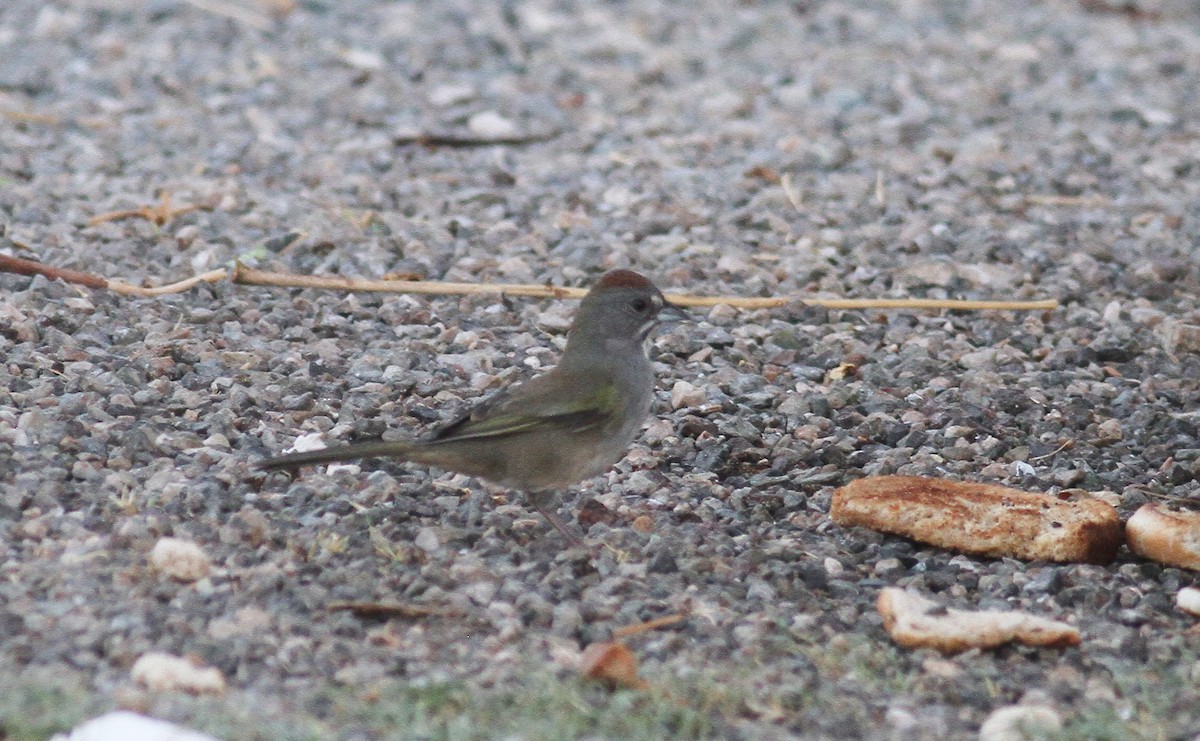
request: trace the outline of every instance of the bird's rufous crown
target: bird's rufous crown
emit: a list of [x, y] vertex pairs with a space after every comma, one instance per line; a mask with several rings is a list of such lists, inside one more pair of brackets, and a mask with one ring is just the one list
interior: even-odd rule
[[645, 277], [640, 274], [630, 270], [622, 269], [619, 269], [610, 271], [603, 275], [596, 285], [596, 287], [610, 288], [643, 288], [652, 287], [653, 284]]

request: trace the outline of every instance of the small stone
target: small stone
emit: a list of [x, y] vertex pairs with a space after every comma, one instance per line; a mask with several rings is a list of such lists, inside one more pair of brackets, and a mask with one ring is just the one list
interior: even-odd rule
[[175, 232], [175, 238], [180, 249], [185, 249], [191, 246], [194, 241], [199, 237], [200, 232], [199, 227], [193, 224], [189, 224], [182, 227]]
[[498, 585], [491, 581], [481, 580], [465, 586], [461, 590], [471, 601], [478, 605], [487, 605], [490, 607], [498, 589]]
[[647, 568], [650, 573], [655, 573], [666, 574], [675, 573], [679, 570], [677, 562], [673, 554], [669, 551], [665, 550], [660, 550], [649, 562]]
[[947, 262], [939, 261], [931, 261], [914, 265], [903, 270], [902, 274], [913, 280], [915, 284], [943, 287], [948, 285], [955, 277], [955, 270], [953, 265]]
[[995, 56], [999, 59], [1009, 62], [1021, 62], [1026, 63], [1038, 61], [1042, 56], [1042, 52], [1037, 45], [1023, 42], [1016, 42], [998, 45], [994, 50]]
[[382, 69], [385, 65], [385, 60], [380, 54], [372, 50], [364, 49], [347, 49], [342, 54], [342, 60], [348, 65], [356, 69], [371, 72]]
[[1167, 319], [1159, 327], [1159, 331], [1165, 350], [1171, 354], [1188, 353], [1200, 353], [1200, 325], [1189, 324]]
[[815, 631], [819, 630], [821, 619], [819, 615], [812, 613], [802, 613], [794, 615], [788, 630], [793, 636], [800, 637], [810, 636]]
[[1013, 477], [1032, 476], [1036, 475], [1036, 469], [1031, 465], [1023, 461], [1014, 461], [1010, 466]]
[[1069, 469], [1062, 469], [1053, 471], [1050, 477], [1053, 482], [1062, 487], [1073, 487], [1081, 483], [1086, 478], [1087, 472], [1081, 469], [1071, 468]]
[[747, 273], [754, 268], [750, 261], [739, 255], [729, 254], [725, 254], [718, 258], [716, 266], [718, 271], [734, 274], [742, 274]]
[[1200, 588], [1190, 587], [1186, 587], [1179, 591], [1176, 598], [1176, 605], [1179, 609], [1196, 616], [1200, 616]]
[[578, 604], [574, 602], [563, 602], [554, 606], [552, 610], [551, 629], [554, 634], [562, 636], [573, 636], [580, 630], [584, 623]]
[[131, 675], [134, 682], [154, 692], [184, 691], [195, 694], [223, 694], [226, 688], [225, 681], [220, 671], [211, 667], [205, 667], [197, 661], [164, 653], [153, 652], [142, 655], [132, 667]]
[[602, 502], [594, 498], [589, 498], [582, 502], [576, 515], [576, 521], [586, 531], [599, 522], [611, 527], [621, 518]]
[[703, 390], [696, 386], [686, 381], [680, 380], [673, 385], [671, 392], [671, 398], [672, 408], [677, 410], [682, 408], [696, 406], [702, 404], [705, 398]]
[[1012, 288], [1020, 280], [1021, 274], [1019, 270], [1005, 265], [999, 265], [987, 263], [976, 263], [968, 265], [958, 265], [958, 274], [964, 280], [976, 286], [998, 290]]
[[824, 558], [823, 564], [826, 575], [830, 578], [839, 578], [843, 575], [845, 570], [843, 565], [837, 560], [831, 557]]
[[822, 565], [811, 561], [806, 561], [799, 564], [797, 568], [797, 578], [808, 588], [814, 590], [824, 590], [828, 589], [830, 576]]
[[992, 712], [980, 727], [979, 741], [1019, 741], [1051, 735], [1062, 729], [1062, 720], [1058, 713], [1050, 707], [1037, 705], [1013, 705], [999, 708]]
[[224, 435], [217, 433], [206, 438], [203, 442], [206, 447], [227, 450], [231, 448], [228, 438]]
[[1101, 315], [1107, 324], [1115, 324], [1119, 322], [1121, 317], [1121, 303], [1115, 300], [1109, 302], [1105, 307]]
[[436, 552], [441, 546], [440, 540], [437, 529], [432, 527], [425, 527], [420, 529], [414, 540], [416, 547], [425, 552], [431, 554]]
[[444, 107], [472, 100], [476, 95], [475, 88], [468, 84], [445, 84], [433, 88], [428, 95], [429, 102], [438, 107]]
[[237, 636], [247, 636], [269, 630], [272, 620], [270, 613], [258, 607], [252, 606], [247, 606], [240, 609], [231, 617], [216, 618], [209, 623], [208, 630], [208, 635], [219, 641], [225, 641]]
[[573, 318], [573, 314], [567, 307], [557, 306], [549, 309], [539, 314], [536, 321], [539, 328], [548, 331], [556, 333], [565, 333], [569, 328]]
[[896, 731], [904, 734], [913, 733], [918, 729], [920, 722], [916, 715], [909, 709], [896, 706], [890, 706], [885, 713], [885, 722]]
[[922, 670], [930, 676], [946, 679], [953, 679], [963, 674], [963, 668], [957, 663], [953, 661], [938, 657], [930, 657], [921, 662]]
[[996, 350], [993, 348], [985, 348], [983, 349], [967, 353], [958, 358], [959, 364], [965, 368], [970, 369], [974, 369], [992, 366], [996, 364]]
[[959, 144], [958, 150], [954, 156], [953, 164], [961, 166], [984, 166], [1000, 159], [1003, 154], [1004, 146], [1004, 141], [999, 135], [991, 131], [984, 130], [968, 134]]
[[1109, 419], [1100, 423], [1097, 428], [1098, 442], [1106, 443], [1111, 443], [1119, 441], [1123, 438], [1123, 430], [1120, 422], [1115, 419]]
[[873, 573], [877, 576], [884, 576], [903, 570], [903, 566], [900, 560], [896, 558], [884, 558], [875, 563], [873, 569]]
[[758, 600], [768, 604], [776, 600], [777, 592], [769, 583], [762, 579], [758, 578], [751, 578], [746, 594], [746, 600]]
[[284, 451], [285, 453], [296, 452], [307, 452], [324, 449], [327, 446], [321, 433], [310, 433], [299, 436], [295, 439], [290, 447]]
[[716, 304], [708, 313], [707, 318], [710, 323], [717, 324], [722, 324], [737, 320], [740, 311], [726, 304]]
[[652, 532], [654, 528], [652, 519], [647, 515], [639, 515], [631, 524], [631, 528], [640, 533], [648, 533]]
[[150, 553], [150, 562], [157, 569], [177, 580], [185, 582], [194, 582], [206, 577], [212, 570], [211, 561], [199, 545], [191, 541], [172, 537], [164, 537], [157, 542]]
[[494, 111], [484, 111], [470, 117], [467, 126], [471, 133], [481, 138], [488, 139], [502, 139], [515, 137], [518, 133], [518, 128], [514, 122]]

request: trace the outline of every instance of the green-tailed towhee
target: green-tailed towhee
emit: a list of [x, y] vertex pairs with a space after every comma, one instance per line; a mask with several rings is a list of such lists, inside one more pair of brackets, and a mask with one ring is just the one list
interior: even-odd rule
[[583, 299], [568, 333], [568, 341], [559, 365], [544, 374], [497, 393], [461, 418], [424, 439], [366, 442], [281, 456], [263, 461], [261, 467], [269, 470], [297, 468], [305, 465], [372, 457], [392, 457], [470, 475], [530, 494], [530, 503], [576, 545], [581, 540], [555, 513], [553, 492], [603, 472], [620, 459], [639, 432], [652, 402], [654, 378], [644, 343], [663, 319], [686, 319], [683, 310], [667, 302], [660, 290], [642, 275], [628, 270], [614, 270], [604, 275]]

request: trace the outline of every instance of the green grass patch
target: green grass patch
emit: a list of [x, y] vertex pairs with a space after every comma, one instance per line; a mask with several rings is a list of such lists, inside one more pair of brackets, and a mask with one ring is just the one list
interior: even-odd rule
[[619, 690], [610, 691], [593, 683], [543, 674], [511, 679], [506, 685], [482, 690], [469, 687], [463, 682], [419, 684], [382, 683], [366, 691], [334, 690], [323, 695], [316, 704], [324, 706], [324, 721], [348, 736], [381, 734], [434, 741], [467, 741], [511, 737], [529, 741], [546, 741], [587, 737], [637, 739], [692, 739], [724, 737], [727, 726], [725, 719], [738, 711], [740, 703], [727, 689], [707, 680], [687, 686], [654, 687], [644, 691]]
[[68, 731], [79, 723], [102, 712], [104, 708], [77, 678], [38, 674], [16, 675], [0, 670], [0, 738], [9, 741], [39, 741], [60, 732]]

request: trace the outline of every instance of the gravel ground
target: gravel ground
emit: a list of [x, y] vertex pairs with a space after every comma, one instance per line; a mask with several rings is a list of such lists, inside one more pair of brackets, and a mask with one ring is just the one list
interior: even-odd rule
[[[565, 496], [598, 552], [564, 551], [562, 539], [515, 501], [463, 478], [387, 462], [298, 478], [253, 472], [253, 462], [308, 432], [342, 440], [429, 429], [496, 387], [552, 365], [574, 306], [567, 302], [386, 296], [217, 284], [158, 298], [134, 298], [0, 274], [0, 735], [35, 737], [109, 707], [133, 707], [236, 738], [417, 736], [971, 738], [992, 710], [1021, 701], [1054, 707], [1066, 738], [1191, 738], [1200, 733], [1200, 635], [1172, 601], [1197, 575], [1122, 556], [1110, 567], [973, 559], [829, 522], [832, 489], [863, 474], [920, 473], [1046, 490], [1110, 490], [1124, 516], [1151, 499], [1200, 502], [1200, 344], [1179, 325], [1200, 325], [1200, 12], [1191, 1], [841, 2], [357, 2], [302, 0], [273, 19], [259, 5], [237, 20], [176, 0], [5, 0], [0, 6], [0, 206], [13, 254], [135, 282], [177, 280], [265, 246], [267, 267], [306, 273], [586, 285], [608, 267], [635, 267], [673, 291], [759, 295], [1060, 299], [1062, 308], [1045, 314], [715, 310], [656, 339], [660, 396], [646, 433], [614, 471]], [[949, 658], [893, 647], [873, 606], [882, 585], [909, 585], [954, 607], [1021, 608], [1078, 624], [1085, 640], [1073, 650], [1010, 648]], [[579, 648], [621, 626], [683, 611], [687, 621], [630, 640], [651, 691], [607, 693], [569, 681]], [[146, 693], [130, 682], [131, 664], [148, 650], [195, 656], [224, 672], [230, 691], [220, 700]], [[197, 541], [216, 570], [197, 584], [180, 584], [148, 567], [148, 551], [165, 534]], [[398, 601], [456, 611], [458, 616], [367, 619], [325, 608], [344, 599]], [[89, 224], [94, 215], [157, 203], [160, 192], [193, 209], [159, 225], [135, 217]], [[417, 135], [530, 137], [505, 146], [432, 146], [411, 141]], [[542, 727], [543, 701], [569, 690], [578, 726]], [[424, 724], [371, 715], [410, 702]], [[827, 372], [849, 361], [859, 373], [835, 380]], [[446, 692], [446, 703], [411, 694], [432, 687]]]

